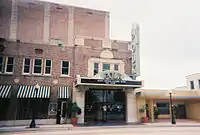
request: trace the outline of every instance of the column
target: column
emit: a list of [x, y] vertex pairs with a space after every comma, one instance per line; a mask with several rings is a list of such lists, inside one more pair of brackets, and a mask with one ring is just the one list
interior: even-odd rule
[[49, 3], [45, 3], [44, 8], [44, 20], [43, 35], [43, 41], [46, 43], [50, 42], [49, 41], [50, 26], [50, 4]]
[[70, 46], [74, 46], [75, 37], [74, 34], [74, 8], [73, 7], [69, 7], [68, 10], [68, 45]]
[[17, 25], [18, 21], [18, 8], [17, 3], [18, 5], [18, 0], [12, 0], [12, 4], [11, 15], [10, 30], [10, 34], [9, 39], [14, 40], [18, 39], [17, 38], [17, 27], [18, 23]]
[[127, 106], [126, 111], [127, 109], [126, 114], [127, 112], [126, 116], [127, 114], [126, 118], [126, 122], [129, 123], [134, 123], [138, 122], [137, 115], [137, 110], [136, 97], [133, 91], [133, 89], [131, 90], [127, 90], [126, 93], [127, 102]]
[[80, 89], [80, 90], [76, 92], [76, 102], [78, 106], [79, 107], [80, 107], [82, 112], [81, 115], [78, 116], [78, 123], [83, 124], [84, 122], [84, 113], [85, 99], [85, 90]]
[[154, 122], [154, 107], [153, 100], [150, 100], [149, 103], [149, 111], [150, 115], [149, 113], [150, 119], [151, 120], [149, 121]]

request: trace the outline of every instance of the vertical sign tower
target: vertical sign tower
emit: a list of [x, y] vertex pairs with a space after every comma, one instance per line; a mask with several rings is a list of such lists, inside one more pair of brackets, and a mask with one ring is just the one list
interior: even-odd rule
[[139, 76], [140, 76], [140, 52], [139, 54], [140, 48], [139, 48], [140, 46], [140, 42], [139, 31], [140, 27], [139, 29], [139, 24], [135, 24], [135, 22], [132, 26], [131, 34], [131, 38], [132, 52], [132, 74], [135, 78]]

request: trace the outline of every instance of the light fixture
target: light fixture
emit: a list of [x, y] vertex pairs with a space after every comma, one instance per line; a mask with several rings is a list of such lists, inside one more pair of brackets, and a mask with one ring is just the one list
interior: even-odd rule
[[36, 84], [35, 87], [37, 89], [41, 88], [40, 87], [39, 84]]
[[17, 78], [15, 78], [14, 81], [14, 83], [19, 83], [19, 79]]
[[58, 84], [58, 80], [56, 79], [54, 80], [53, 81], [54, 86], [55, 85]]

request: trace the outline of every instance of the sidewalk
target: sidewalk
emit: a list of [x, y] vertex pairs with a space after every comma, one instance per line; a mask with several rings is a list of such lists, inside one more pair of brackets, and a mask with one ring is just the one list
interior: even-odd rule
[[59, 125], [39, 125], [35, 128], [30, 128], [27, 126], [22, 126], [6, 127], [0, 127], [0, 133], [3, 132], [16, 132], [31, 131], [35, 131], [50, 130], [60, 130], [58, 129], [67, 130], [71, 130], [73, 127], [73, 125], [69, 124], [61, 124]]
[[109, 126], [75, 126], [74, 128], [74, 126], [70, 124], [56, 125], [39, 125], [39, 127], [35, 128], [28, 128], [24, 126], [8, 127], [0, 127], [0, 133], [11, 132], [21, 132], [34, 131], [38, 131], [57, 130], [89, 130], [87, 129], [91, 130], [102, 129], [107, 128], [105, 129], [112, 128], [149, 128], [166, 127], [198, 127], [198, 128], [200, 127], [200, 123], [188, 122], [178, 122], [174, 125], [173, 125], [169, 122], [158, 122], [156, 123], [149, 123], [130, 125], [119, 125], [113, 126], [115, 125]]

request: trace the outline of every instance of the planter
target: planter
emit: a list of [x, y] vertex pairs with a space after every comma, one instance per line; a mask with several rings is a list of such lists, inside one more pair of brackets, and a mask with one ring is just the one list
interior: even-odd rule
[[142, 117], [142, 122], [144, 123], [148, 123], [148, 117]]
[[76, 125], [77, 123], [78, 118], [72, 118], [71, 121], [72, 125]]

